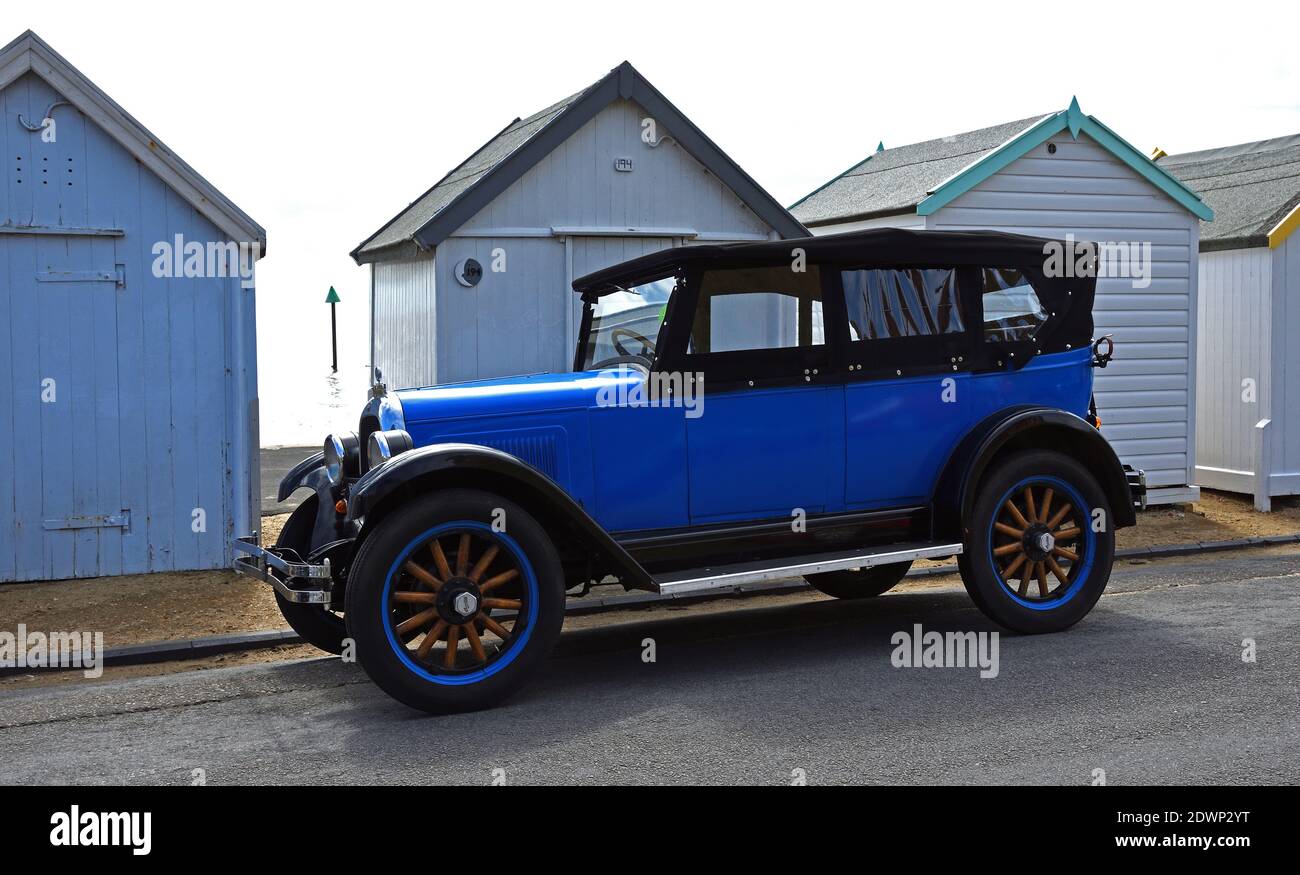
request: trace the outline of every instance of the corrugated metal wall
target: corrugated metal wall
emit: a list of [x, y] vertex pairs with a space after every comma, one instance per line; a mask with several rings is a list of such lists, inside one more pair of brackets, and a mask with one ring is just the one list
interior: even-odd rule
[[1197, 478], [1202, 485], [1249, 492], [1255, 466], [1255, 425], [1269, 409], [1273, 387], [1270, 373], [1272, 270], [1272, 252], [1265, 248], [1201, 253], [1197, 385], [1199, 415], [1197, 425]]
[[[661, 247], [702, 240], [768, 239], [772, 230], [723, 184], [683, 150], [661, 125], [656, 131], [661, 144], [653, 148], [642, 140], [643, 110], [628, 100], [613, 103], [565, 141], [436, 249], [436, 319], [416, 322], [413, 307], [426, 306], [434, 297], [423, 267], [419, 276], [375, 266], [376, 361], [391, 386], [401, 387], [571, 368], [579, 311], [570, 283], [573, 277]], [[471, 290], [459, 285], [453, 274], [457, 262], [473, 256], [484, 268], [483, 280]], [[615, 158], [631, 157], [634, 168], [629, 174], [615, 170]]]
[[[0, 353], [0, 581], [49, 579], [226, 566], [234, 527], [256, 526], [250, 459], [256, 452], [256, 437], [233, 431], [250, 413], [243, 400], [256, 398], [254, 363], [235, 359], [235, 350], [254, 357], [252, 292], [238, 288], [238, 279], [155, 278], [151, 248], [157, 241], [223, 239], [216, 228], [71, 106], [56, 108], [57, 140], [50, 144], [19, 126], [17, 115], [38, 119], [56, 96], [42, 80], [28, 74], [0, 94], [0, 153], [3, 157], [3, 224], [59, 230], [0, 234], [0, 312], [5, 315], [4, 348]], [[202, 509], [206, 531], [199, 531], [194, 510]]]
[[[1111, 367], [1096, 374], [1097, 399], [1106, 434], [1123, 460], [1146, 471], [1150, 487], [1181, 487], [1192, 482], [1192, 466], [1195, 455], [1193, 374], [1195, 357], [1198, 220], [1084, 135], [1077, 141], [1065, 132], [1051, 139], [1057, 150], [1050, 155], [1044, 143], [931, 216], [927, 227], [938, 230], [991, 229], [1052, 237], [1074, 234], [1079, 241], [1152, 243], [1151, 286], [1137, 289], [1131, 279], [1100, 279], [1094, 310], [1097, 335], [1113, 334], [1118, 347]], [[1191, 491], [1176, 490], [1163, 496], [1165, 500], [1189, 500]]]
[[437, 285], [435, 280], [436, 264], [434, 255], [426, 255], [410, 260], [382, 262], [371, 265], [373, 287], [384, 291], [373, 296], [372, 356], [382, 372], [385, 383], [393, 388], [429, 385], [437, 382], [438, 372], [434, 342], [438, 324], [436, 305]]

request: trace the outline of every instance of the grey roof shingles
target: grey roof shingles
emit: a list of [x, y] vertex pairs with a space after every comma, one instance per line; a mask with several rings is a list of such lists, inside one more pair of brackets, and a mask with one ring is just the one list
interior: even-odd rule
[[1214, 223], [1201, 223], [1201, 249], [1228, 249], [1268, 245], [1267, 234], [1300, 203], [1300, 138], [1300, 134], [1263, 141], [1162, 157], [1157, 164], [1198, 192], [1215, 213]]
[[358, 248], [359, 254], [370, 254], [408, 241], [443, 209], [529, 140], [587, 92], [589, 87], [527, 118], [516, 119], [437, 183]]
[[982, 129], [889, 149], [874, 154], [793, 205], [790, 211], [807, 226], [910, 212], [945, 180], [977, 161], [1048, 115], [1044, 114]]

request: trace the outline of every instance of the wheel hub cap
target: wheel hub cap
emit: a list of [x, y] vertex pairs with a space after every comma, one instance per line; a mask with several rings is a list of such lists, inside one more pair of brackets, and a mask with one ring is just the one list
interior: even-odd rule
[[1031, 561], [1037, 562], [1042, 561], [1051, 554], [1056, 545], [1055, 539], [1051, 532], [1041, 523], [1033, 523], [1024, 533], [1022, 542], [1024, 551]]
[[478, 607], [478, 599], [471, 593], [466, 591], [459, 594], [453, 600], [452, 605], [455, 611], [462, 617], [468, 618], [477, 613]]
[[439, 591], [436, 603], [439, 615], [450, 625], [460, 625], [470, 621], [479, 613], [482, 603], [482, 596], [476, 584], [467, 578], [454, 577], [446, 581]]

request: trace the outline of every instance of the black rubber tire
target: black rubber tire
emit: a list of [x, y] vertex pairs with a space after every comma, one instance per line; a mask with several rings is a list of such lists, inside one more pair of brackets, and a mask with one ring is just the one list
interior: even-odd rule
[[[508, 499], [482, 491], [457, 489], [422, 496], [388, 515], [363, 543], [350, 569], [344, 612], [359, 663], [375, 683], [394, 698], [415, 709], [440, 714], [478, 710], [498, 705], [519, 689], [538, 670], [558, 640], [563, 622], [566, 595], [560, 557], [545, 530], [532, 516]], [[473, 521], [491, 526], [499, 510], [504, 510], [508, 535], [519, 545], [537, 580], [538, 617], [521, 651], [503, 668], [476, 682], [458, 685], [441, 684], [421, 677], [404, 663], [387, 640], [387, 616], [383, 596], [390, 567], [413, 540], [431, 528], [446, 522]]]
[[890, 590], [902, 580], [911, 567], [912, 562], [902, 562], [862, 569], [830, 572], [805, 576], [806, 581], [820, 592], [838, 599], [856, 599], [880, 596]]
[[[278, 592], [274, 594], [281, 613], [292, 629], [308, 643], [325, 652], [337, 655], [342, 653], [347, 635], [345, 622], [342, 616], [318, 605], [297, 604], [286, 601]], [[304, 558], [309, 551], [312, 532], [319, 505], [318, 496], [312, 495], [303, 502], [291, 513], [282, 530], [275, 546], [293, 548]]]
[[1071, 627], [1090, 612], [1106, 588], [1114, 559], [1115, 539], [1113, 525], [1106, 524], [1102, 532], [1093, 532], [1091, 537], [1095, 538], [1093, 563], [1081, 588], [1067, 601], [1055, 608], [1038, 610], [1023, 606], [1014, 599], [1000, 581], [990, 556], [991, 527], [1001, 500], [1007, 491], [1026, 478], [1040, 476], [1055, 477], [1070, 485], [1081, 495], [1089, 510], [1087, 524], [1092, 524], [1092, 511], [1103, 509], [1106, 522], [1113, 519], [1109, 502], [1093, 475], [1077, 461], [1060, 453], [1044, 450], [1018, 452], [999, 463], [982, 479], [970, 518], [964, 525], [968, 535], [958, 563], [965, 588], [980, 610], [998, 625], [1017, 633], [1038, 634], [1062, 631]]

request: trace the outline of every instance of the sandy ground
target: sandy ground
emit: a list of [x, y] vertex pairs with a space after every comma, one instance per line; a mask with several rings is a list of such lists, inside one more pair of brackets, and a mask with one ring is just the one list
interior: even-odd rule
[[[285, 628], [269, 586], [225, 571], [208, 571], [9, 585], [0, 587], [0, 628], [13, 629], [22, 622], [32, 631], [102, 630], [106, 647]], [[1273, 514], [1256, 514], [1247, 498], [1205, 492], [1202, 500], [1189, 508], [1154, 509], [1139, 515], [1139, 526], [1119, 532], [1119, 548], [1126, 548], [1300, 532], [1300, 503], [1293, 500], [1276, 500]], [[263, 660], [260, 656], [229, 655], [186, 663], [191, 666], [240, 664], [239, 659]], [[263, 541], [272, 544], [287, 516], [263, 517]], [[606, 597], [621, 594], [621, 587], [598, 587], [595, 594]], [[940, 579], [904, 583], [904, 587], [947, 585]], [[160, 666], [145, 666], [138, 670], [156, 674]], [[592, 617], [568, 622], [586, 623]]]

